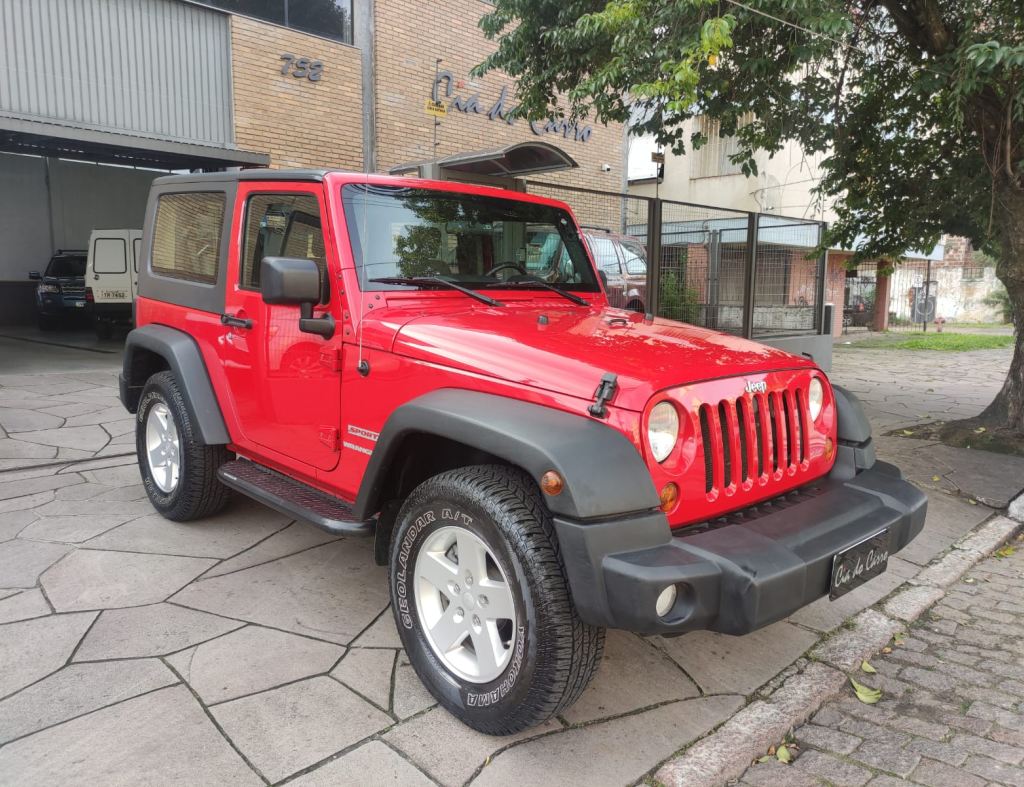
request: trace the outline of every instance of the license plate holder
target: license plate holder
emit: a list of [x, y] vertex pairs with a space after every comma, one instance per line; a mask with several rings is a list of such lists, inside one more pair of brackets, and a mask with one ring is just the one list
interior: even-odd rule
[[890, 543], [889, 530], [886, 528], [833, 555], [829, 592], [829, 600], [834, 600], [855, 589], [871, 579], [885, 572], [889, 555]]

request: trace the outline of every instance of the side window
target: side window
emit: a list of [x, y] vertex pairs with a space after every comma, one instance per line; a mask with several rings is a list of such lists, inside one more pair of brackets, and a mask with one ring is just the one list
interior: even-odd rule
[[271, 256], [313, 259], [321, 270], [321, 282], [327, 282], [325, 243], [322, 230], [318, 199], [312, 194], [257, 194], [250, 197], [246, 206], [245, 227], [239, 285], [246, 289], [259, 289], [260, 263], [264, 257]]
[[93, 273], [98, 274], [121, 274], [127, 272], [127, 250], [125, 240], [118, 238], [96, 238], [93, 244]]
[[151, 266], [154, 273], [170, 277], [211, 284], [216, 282], [226, 197], [223, 192], [187, 192], [161, 195], [157, 206]]
[[590, 236], [588, 238], [597, 266], [608, 274], [613, 275], [618, 275], [621, 273], [620, 266], [613, 242], [609, 239]]
[[136, 274], [138, 273], [138, 267], [141, 250], [141, 238], [137, 238], [133, 240], [133, 269]]

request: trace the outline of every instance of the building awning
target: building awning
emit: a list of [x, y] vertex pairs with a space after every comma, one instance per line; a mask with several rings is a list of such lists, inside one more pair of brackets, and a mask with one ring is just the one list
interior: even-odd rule
[[74, 127], [59, 124], [0, 117], [0, 151], [24, 154], [167, 170], [190, 169], [205, 169], [212, 170], [234, 167], [268, 166], [270, 159], [267, 154], [210, 145], [184, 143]]
[[389, 174], [407, 174], [418, 170], [422, 172], [434, 165], [443, 172], [493, 176], [520, 177], [534, 174], [578, 167], [577, 162], [563, 150], [549, 143], [532, 141], [513, 144], [499, 148], [482, 151], [459, 153], [434, 161], [414, 162], [393, 167]]

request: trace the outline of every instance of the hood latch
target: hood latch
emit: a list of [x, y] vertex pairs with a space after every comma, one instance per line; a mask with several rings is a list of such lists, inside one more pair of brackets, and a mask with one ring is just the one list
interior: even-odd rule
[[599, 418], [605, 418], [607, 415], [607, 410], [606, 403], [613, 398], [617, 390], [617, 375], [609, 372], [603, 375], [594, 395], [595, 402], [588, 407], [588, 412], [593, 416]]

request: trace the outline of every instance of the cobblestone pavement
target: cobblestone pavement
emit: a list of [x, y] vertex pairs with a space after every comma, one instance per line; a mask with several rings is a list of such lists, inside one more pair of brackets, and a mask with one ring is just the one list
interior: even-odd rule
[[1012, 354], [1012, 348], [963, 352], [914, 351], [863, 348], [853, 345], [835, 345], [831, 378], [857, 394], [869, 409], [873, 426], [877, 433], [929, 421], [945, 421], [975, 416], [990, 403], [1003, 384]]
[[1024, 785], [1024, 541], [1018, 540], [1015, 555], [989, 558], [977, 566], [936, 605], [894, 642], [890, 651], [869, 661], [878, 674], [856, 674], [859, 683], [882, 690], [884, 698], [874, 705], [862, 704], [848, 688], [844, 697], [826, 704], [809, 723], [795, 731], [796, 757], [790, 766], [774, 760], [751, 767], [740, 782], [744, 785], [870, 785], [874, 787], [911, 783], [933, 786], [980, 787], [987, 784]]
[[[672, 641], [612, 632], [599, 677], [580, 701], [557, 720], [512, 738], [490, 738], [469, 731], [433, 703], [403, 656], [389, 609], [384, 569], [374, 567], [369, 540], [338, 539], [240, 498], [213, 520], [189, 524], [170, 523], [152, 512], [134, 464], [132, 422], [116, 402], [116, 365], [90, 357], [88, 364], [47, 373], [36, 356], [27, 375], [0, 365], [0, 707], [0, 782], [18, 784], [162, 782], [166, 783], [427, 784], [630, 784], [643, 777], [665, 759], [721, 722], [851, 615], [881, 599], [991, 513], [935, 488], [925, 533], [891, 562], [888, 573], [836, 602], [818, 601], [788, 619], [741, 639], [698, 632]], [[844, 351], [832, 377], [862, 392], [871, 409], [891, 396], [885, 373], [848, 359]], [[918, 386], [929, 387], [927, 369], [907, 376]], [[881, 352], [872, 363], [887, 363], [893, 353]], [[903, 407], [923, 395], [914, 387]]]

